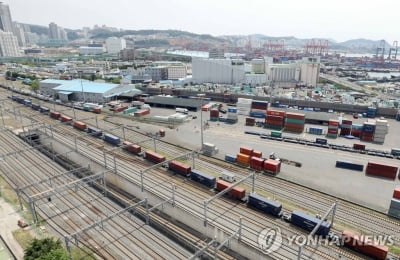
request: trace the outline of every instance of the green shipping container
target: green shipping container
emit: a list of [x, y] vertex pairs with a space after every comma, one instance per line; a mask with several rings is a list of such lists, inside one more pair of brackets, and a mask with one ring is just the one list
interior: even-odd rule
[[271, 131], [271, 136], [274, 137], [282, 137], [282, 132], [278, 131]]
[[130, 107], [132, 108], [129, 108], [123, 111], [123, 114], [128, 114], [136, 112], [137, 109], [134, 107]]
[[295, 119], [290, 118], [286, 118], [285, 121], [286, 123], [301, 124], [305, 124], [305, 120]]

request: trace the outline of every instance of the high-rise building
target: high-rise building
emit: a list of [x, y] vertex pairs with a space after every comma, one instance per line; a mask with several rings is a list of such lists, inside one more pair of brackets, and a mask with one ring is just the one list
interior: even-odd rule
[[53, 22], [49, 24], [49, 38], [52, 39], [60, 39], [59, 30], [58, 25]]
[[17, 37], [19, 46], [24, 47], [26, 44], [25, 34], [24, 27], [20, 24], [16, 22], [13, 22], [14, 31], [14, 35]]
[[121, 38], [114, 37], [110, 37], [106, 39], [106, 44], [107, 52], [110, 53], [118, 53], [122, 50], [126, 48], [126, 43], [125, 39]]
[[0, 2], [0, 29], [4, 31], [5, 32], [13, 32], [13, 27], [11, 15], [10, 11], [9, 6]]
[[14, 36], [12, 32], [4, 32], [0, 29], [0, 57], [13, 57], [20, 56], [19, 50], [17, 37]]

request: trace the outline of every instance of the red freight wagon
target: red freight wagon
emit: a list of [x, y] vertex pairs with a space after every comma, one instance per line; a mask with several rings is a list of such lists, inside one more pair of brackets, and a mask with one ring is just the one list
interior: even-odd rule
[[55, 119], [59, 119], [61, 115], [59, 112], [56, 112], [52, 111], [51, 113], [50, 111], [50, 115], [49, 113], [50, 117], [51, 117]]
[[286, 118], [296, 119], [303, 120], [305, 119], [305, 114], [296, 113], [292, 113], [288, 112], [286, 114]]
[[61, 115], [60, 118], [62, 122], [71, 122], [73, 119], [72, 118], [65, 115]]
[[[235, 198], [240, 200], [244, 199], [245, 195], [245, 189], [241, 187], [237, 186], [236, 186], [227, 193], [229, 194]], [[216, 190], [218, 191], [222, 191], [224, 190], [232, 184], [223, 180], [219, 180], [217, 181]]]
[[125, 149], [133, 153], [137, 153], [136, 154], [141, 152], [141, 146], [134, 144], [131, 143], [127, 141], [124, 141], [123, 144], [125, 147]]
[[73, 125], [74, 127], [78, 129], [84, 131], [82, 130], [86, 130], [87, 126], [85, 123], [79, 121], [75, 121]]
[[353, 232], [345, 230], [342, 234], [342, 240], [344, 243], [344, 245], [357, 250], [367, 255], [374, 257], [375, 259], [384, 260], [386, 259], [388, 252], [388, 246], [374, 244], [371, 240], [371, 238], [353, 233]]
[[243, 146], [241, 147], [240, 148], [240, 153], [248, 155], [250, 155], [251, 157], [252, 153], [253, 149], [252, 149], [248, 147]]
[[355, 144], [357, 143], [353, 144], [353, 149], [361, 150], [365, 150], [365, 147], [367, 147], [363, 144]]
[[269, 110], [271, 109], [267, 110], [267, 115], [275, 116], [279, 116], [284, 117], [286, 113], [285, 111], [273, 110]]
[[160, 163], [166, 160], [167, 159], [163, 156], [151, 151], [146, 151], [145, 153], [145, 157], [143, 158], [147, 158], [146, 159], [155, 163]]
[[262, 158], [257, 157], [253, 156], [252, 156], [250, 160], [250, 167], [253, 169], [261, 171], [263, 168], [264, 159]]
[[100, 114], [101, 112], [101, 108], [99, 107], [95, 107], [97, 108], [93, 108], [93, 112], [97, 114]]
[[115, 110], [113, 111], [117, 112], [121, 112], [129, 108], [127, 107], [129, 106], [121, 106], [113, 109]]
[[397, 175], [398, 169], [398, 167], [381, 163], [372, 162], [368, 162], [366, 169], [366, 174], [371, 175], [379, 176], [392, 179], [395, 179]]
[[280, 172], [281, 166], [281, 162], [277, 160], [268, 159], [264, 161], [263, 166], [264, 170], [268, 172], [273, 172], [271, 173], [278, 174]]
[[191, 170], [191, 166], [175, 160], [168, 162], [168, 168], [173, 171], [177, 173], [186, 177], [188, 177], [190, 174]]

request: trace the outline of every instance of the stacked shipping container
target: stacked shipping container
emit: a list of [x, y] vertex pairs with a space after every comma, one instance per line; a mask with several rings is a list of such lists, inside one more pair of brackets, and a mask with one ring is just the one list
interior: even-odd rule
[[314, 127], [310, 127], [308, 132], [311, 134], [322, 135], [323, 133], [323, 129], [321, 128]]
[[285, 131], [296, 132], [300, 133], [304, 131], [305, 119], [305, 114], [295, 113], [288, 113], [290, 112], [286, 113], [285, 125], [284, 126]]
[[352, 126], [352, 122], [351, 120], [343, 119], [342, 121], [340, 133], [340, 136], [344, 136], [351, 135]]
[[266, 112], [268, 108], [268, 102], [264, 101], [255, 101], [253, 100], [251, 104], [251, 107], [250, 116], [258, 118], [265, 118]]
[[355, 137], [360, 137], [362, 132], [363, 126], [364, 125], [358, 124], [353, 124], [352, 127], [351, 131], [351, 135]]
[[218, 121], [219, 115], [219, 110], [217, 109], [211, 109], [210, 112], [210, 120], [213, 121]]
[[238, 119], [237, 108], [235, 107], [228, 107], [227, 110], [227, 117], [226, 122], [229, 123], [237, 123]]
[[388, 124], [387, 120], [377, 120], [376, 122], [376, 126], [373, 141], [379, 143], [384, 143], [385, 137], [388, 132]]
[[252, 99], [238, 98], [238, 101], [236, 105], [237, 109], [237, 113], [240, 115], [243, 115], [248, 116], [250, 113], [251, 109]]
[[340, 124], [338, 120], [334, 120], [332, 119], [328, 121], [328, 132], [326, 136], [332, 138], [337, 138], [337, 136], [339, 132], [339, 124]]
[[374, 134], [376, 126], [375, 121], [371, 121], [369, 120], [368, 122], [364, 122], [362, 132], [360, 138], [361, 140], [366, 141], [373, 141], [374, 138]]
[[265, 127], [273, 129], [280, 130], [284, 127], [285, 117], [286, 114], [285, 111], [271, 110], [270, 108], [267, 112], [265, 120]]

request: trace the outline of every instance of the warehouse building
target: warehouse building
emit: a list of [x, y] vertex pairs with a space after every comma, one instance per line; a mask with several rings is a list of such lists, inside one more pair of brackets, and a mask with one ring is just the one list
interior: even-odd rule
[[49, 95], [53, 97], [58, 98], [63, 102], [77, 101], [97, 103], [104, 103], [125, 93], [131, 92], [135, 90], [141, 92], [138, 90], [136, 90], [134, 85], [128, 85], [130, 84], [123, 85], [106, 83], [102, 83], [83, 80], [78, 79], [74, 80], [63, 80], [47, 79], [40, 82], [40, 90], [42, 94]]

